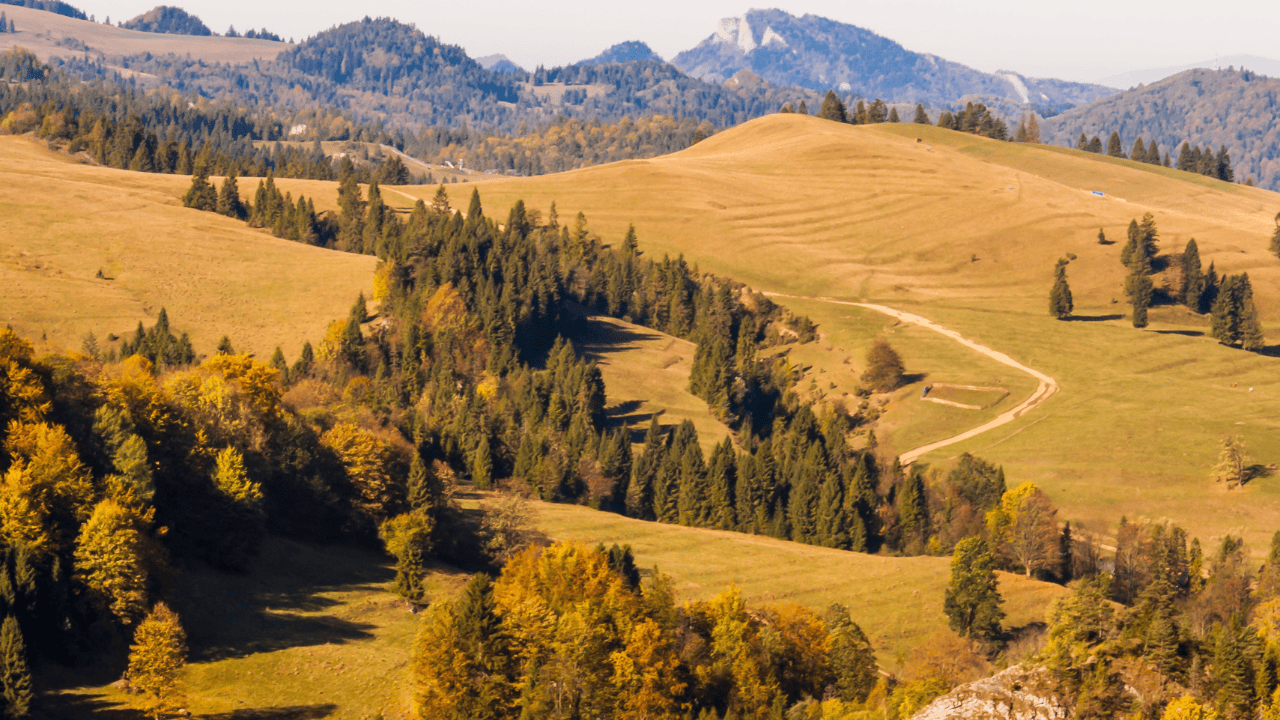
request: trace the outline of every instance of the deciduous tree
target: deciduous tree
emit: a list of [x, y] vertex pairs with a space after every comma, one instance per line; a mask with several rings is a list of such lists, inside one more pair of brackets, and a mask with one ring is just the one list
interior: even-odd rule
[[186, 635], [176, 614], [163, 603], [157, 603], [148, 616], [139, 625], [135, 634], [125, 678], [131, 687], [141, 695], [140, 703], [155, 720], [182, 707], [185, 697], [183, 677], [187, 657]]

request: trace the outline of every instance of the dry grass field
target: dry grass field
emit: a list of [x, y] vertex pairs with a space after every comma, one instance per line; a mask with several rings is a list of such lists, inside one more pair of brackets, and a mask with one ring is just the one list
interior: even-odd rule
[[[1266, 252], [1280, 195], [1179, 172], [1065, 149], [1009, 144], [919, 125], [844, 126], [802, 116], [778, 115], [753, 121], [668, 157], [619, 163], [557, 175], [476, 184], [487, 207], [504, 207], [518, 198], [543, 211], [555, 200], [562, 217], [581, 210], [608, 242], [635, 222], [643, 252], [681, 254], [701, 267], [776, 293], [874, 302], [919, 314], [1057, 379], [1062, 391], [1021, 420], [924, 458], [938, 463], [970, 450], [1005, 466], [1012, 482], [1031, 480], [1045, 487], [1068, 518], [1104, 531], [1121, 519], [1173, 520], [1211, 544], [1227, 533], [1242, 534], [1259, 554], [1280, 522], [1280, 479], [1260, 479], [1232, 493], [1208, 480], [1222, 434], [1240, 433], [1259, 463], [1280, 462], [1280, 387], [1273, 350], [1260, 356], [1222, 347], [1207, 337], [1208, 320], [1175, 306], [1155, 307], [1145, 332], [1129, 326], [1119, 256], [1129, 221], [1152, 211], [1159, 227], [1161, 253], [1177, 255], [1190, 237], [1197, 239], [1204, 263], [1226, 272], [1250, 272], [1264, 325], [1280, 343], [1280, 263]], [[931, 381], [1007, 388], [1011, 396], [985, 412], [920, 402], [918, 384], [894, 398], [880, 423], [898, 451], [957, 433], [1024, 399], [1035, 384], [960, 347], [942, 351], [944, 340], [846, 306], [791, 299], [778, 300], [821, 324], [822, 341], [806, 349], [813, 388], [835, 393], [847, 387], [871, 335], [888, 331], [912, 371]], [[1077, 257], [1067, 268], [1077, 304], [1075, 321], [1057, 322], [1046, 313], [1053, 263], [1070, 252]], [[1099, 227], [1115, 245], [1098, 244]], [[1157, 285], [1177, 281], [1169, 274], [1156, 278]]]
[[[234, 347], [266, 357], [279, 344], [290, 361], [296, 359], [304, 341], [319, 342], [329, 321], [345, 316], [359, 292], [371, 293], [374, 258], [329, 251], [278, 239], [230, 218], [183, 208], [179, 199], [191, 182], [188, 177], [135, 173], [80, 164], [25, 137], [0, 137], [0, 294], [0, 319], [43, 349], [80, 350], [84, 335], [93, 332], [103, 348], [108, 334], [131, 333], [139, 321], [150, 325], [161, 308], [166, 308], [175, 328], [190, 331], [197, 353], [210, 354], [223, 334], [231, 336]], [[294, 180], [286, 186], [296, 193], [301, 188], [330, 204], [337, 202], [335, 185]], [[241, 187], [250, 198], [257, 181], [245, 178]]]
[[[65, 58], [102, 55], [108, 58], [149, 53], [156, 55], [176, 54], [215, 63], [246, 64], [255, 60], [268, 61], [292, 45], [264, 40], [209, 36], [205, 37], [139, 32], [104, 24], [101, 17], [95, 22], [80, 20], [34, 9], [7, 5], [3, 7], [7, 18], [14, 21], [17, 32], [13, 34], [0, 34], [0, 50], [22, 47], [32, 51], [44, 62], [56, 56]], [[129, 18], [119, 17], [115, 21], [123, 21]], [[121, 70], [127, 77], [130, 71]]]

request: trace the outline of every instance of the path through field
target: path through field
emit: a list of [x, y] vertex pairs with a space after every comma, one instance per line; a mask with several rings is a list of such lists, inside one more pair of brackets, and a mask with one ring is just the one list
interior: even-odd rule
[[898, 457], [904, 466], [911, 464], [924, 455], [934, 450], [957, 443], [1010, 423], [1040, 406], [1058, 390], [1058, 384], [1052, 377], [1021, 364], [1004, 353], [988, 348], [964, 337], [958, 333], [920, 316], [880, 305], [836, 300], [827, 298], [798, 296], [775, 293], [766, 293], [775, 297], [809, 300], [865, 308], [891, 316], [901, 321], [918, 325], [949, 338], [997, 362], [1034, 377], [1038, 382], [1037, 389], [1026, 400], [987, 423], [954, 436], [907, 451]]

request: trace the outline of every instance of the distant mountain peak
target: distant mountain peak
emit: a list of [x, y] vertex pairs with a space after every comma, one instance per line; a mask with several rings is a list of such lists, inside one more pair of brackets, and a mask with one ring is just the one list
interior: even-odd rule
[[521, 73], [526, 71], [503, 54], [494, 54], [486, 56], [475, 58], [475, 61], [481, 65], [484, 69], [496, 72]]
[[640, 41], [626, 41], [612, 46], [596, 57], [576, 63], [582, 65], [623, 64], [630, 62], [666, 62], [645, 43]]
[[677, 55], [671, 62], [690, 76], [720, 84], [747, 68], [774, 85], [800, 87], [822, 94], [831, 88], [842, 94], [889, 101], [949, 104], [971, 97], [1026, 106], [1046, 115], [1113, 93], [1112, 88], [1044, 79], [1030, 79], [1013, 72], [987, 73], [931, 55], [910, 51], [894, 41], [866, 29], [810, 14], [798, 17], [779, 9], [754, 9], [741, 16], [721, 19], [711, 35], [697, 46]]

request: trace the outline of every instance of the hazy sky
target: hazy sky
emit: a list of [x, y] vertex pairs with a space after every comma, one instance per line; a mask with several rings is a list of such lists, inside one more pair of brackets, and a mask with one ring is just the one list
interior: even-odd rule
[[626, 40], [643, 40], [667, 60], [712, 34], [720, 18], [741, 15], [753, 6], [777, 7], [797, 15], [812, 13], [870, 29], [915, 51], [932, 53], [985, 71], [1014, 70], [1029, 76], [1089, 81], [1126, 71], [1180, 65], [1227, 55], [1249, 54], [1275, 58], [1280, 52], [1275, 39], [1280, 26], [1280, 3], [1267, 0], [1221, 0], [1214, 2], [1175, 0], [1077, 0], [1073, 2], [1006, 2], [939, 0], [880, 0], [876, 2], [824, 0], [651, 0], [622, 3], [594, 0], [448, 0], [365, 0], [358, 2], [327, 0], [70, 0], [87, 13], [117, 21], [133, 17], [161, 2], [176, 4], [199, 16], [213, 31], [221, 33], [233, 24], [240, 30], [261, 27], [298, 40], [334, 25], [370, 16], [388, 16], [417, 25], [422, 31], [463, 47], [474, 57], [502, 53], [524, 67], [564, 65], [593, 56], [608, 46]]

